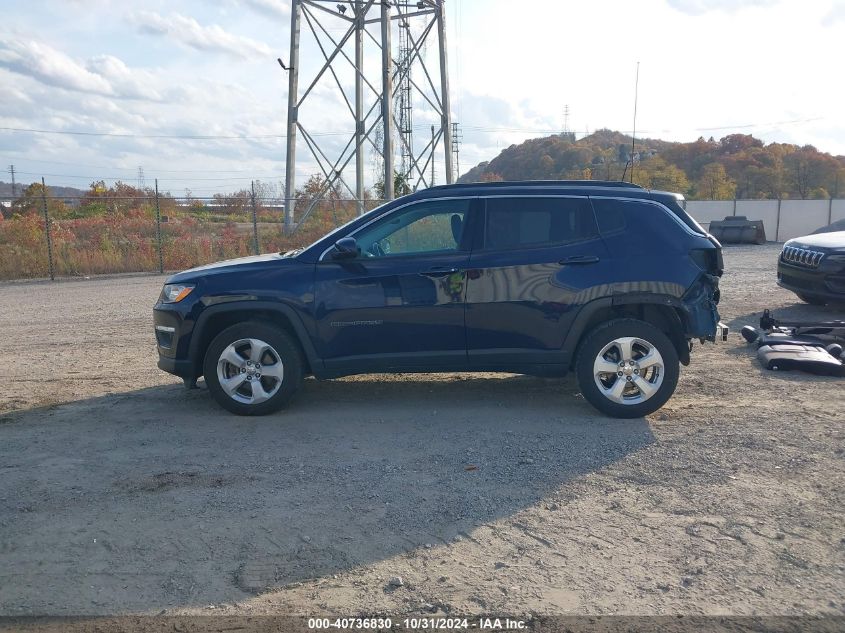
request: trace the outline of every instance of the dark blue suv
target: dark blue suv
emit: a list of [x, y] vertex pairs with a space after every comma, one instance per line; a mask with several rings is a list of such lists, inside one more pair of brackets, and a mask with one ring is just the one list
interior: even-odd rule
[[719, 326], [718, 281], [723, 269], [721, 247], [681, 207], [682, 196], [617, 182], [562, 181], [463, 184], [434, 187], [394, 200], [346, 224], [306, 248], [290, 252], [237, 259], [188, 270], [169, 277], [153, 313], [161, 369], [183, 377], [189, 386], [203, 375], [210, 392], [223, 407], [238, 414], [265, 414], [281, 408], [297, 390], [306, 375], [329, 378], [361, 373], [499, 371], [558, 377], [574, 368], [583, 396], [603, 413], [618, 417], [638, 417], [655, 411], [670, 398], [678, 381], [679, 363], [689, 364], [692, 339], [715, 340]]

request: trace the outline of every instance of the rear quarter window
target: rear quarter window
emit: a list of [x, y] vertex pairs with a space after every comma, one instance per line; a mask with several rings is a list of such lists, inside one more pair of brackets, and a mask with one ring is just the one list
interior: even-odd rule
[[[602, 236], [612, 251], [630, 256], [654, 256], [682, 251], [689, 235], [680, 220], [669, 210], [652, 201], [627, 199], [623, 200], [593, 197], [592, 202], [599, 225], [602, 229]], [[619, 222], [624, 222], [623, 230], [619, 230]], [[608, 229], [616, 226], [614, 230]]]
[[596, 218], [599, 230], [602, 235], [607, 235], [616, 232], [623, 231], [627, 226], [625, 217], [624, 208], [620, 201], [610, 200], [605, 200], [593, 198], [592, 201], [595, 211]]

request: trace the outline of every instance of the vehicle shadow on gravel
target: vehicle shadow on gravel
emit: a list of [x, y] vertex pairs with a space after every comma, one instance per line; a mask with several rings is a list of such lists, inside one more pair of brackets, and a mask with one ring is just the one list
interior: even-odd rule
[[563, 506], [577, 494], [577, 478], [600, 470], [655, 442], [647, 421], [603, 419], [576, 394], [575, 382], [512, 376], [481, 378], [460, 375], [440, 377], [394, 376], [305, 383], [303, 393], [282, 413], [262, 418], [235, 417], [219, 409], [204, 390], [187, 392], [176, 386], [145, 389], [7, 416], [0, 430], [0, 610], [4, 615], [146, 612], [240, 601], [261, 590], [319, 577], [472, 536], [475, 527], [509, 517], [539, 502]]

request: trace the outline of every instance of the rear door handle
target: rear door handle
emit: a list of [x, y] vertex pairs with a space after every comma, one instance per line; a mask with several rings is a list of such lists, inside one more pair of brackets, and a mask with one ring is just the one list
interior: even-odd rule
[[420, 273], [421, 275], [429, 277], [441, 277], [453, 274], [459, 272], [459, 268], [434, 267], [426, 271]]
[[559, 262], [559, 264], [564, 265], [578, 265], [591, 264], [599, 262], [599, 258], [597, 256], [587, 255], [581, 255], [577, 256], [573, 256], [562, 259]]

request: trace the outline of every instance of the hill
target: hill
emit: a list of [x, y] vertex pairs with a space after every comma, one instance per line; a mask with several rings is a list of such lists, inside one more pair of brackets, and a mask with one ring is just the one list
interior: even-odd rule
[[[633, 181], [649, 188], [681, 192], [691, 199], [774, 198], [824, 198], [845, 196], [845, 157], [819, 152], [815, 147], [778, 143], [767, 144], [751, 135], [733, 134], [717, 140], [700, 138], [694, 142], [684, 143], [645, 138], [636, 140], [633, 164]], [[583, 179], [631, 180], [631, 137], [615, 131], [603, 129], [577, 140], [570, 133], [529, 140], [509, 147], [489, 162], [482, 162], [460, 177], [460, 183], [498, 180]]]
[[[57, 186], [47, 185], [50, 195], [61, 198], [66, 198], [70, 199], [85, 196], [87, 191], [82, 190], [71, 187]], [[6, 199], [13, 197], [12, 184], [0, 181], [0, 198]], [[28, 184], [18, 182], [16, 185], [16, 192], [19, 197]]]

